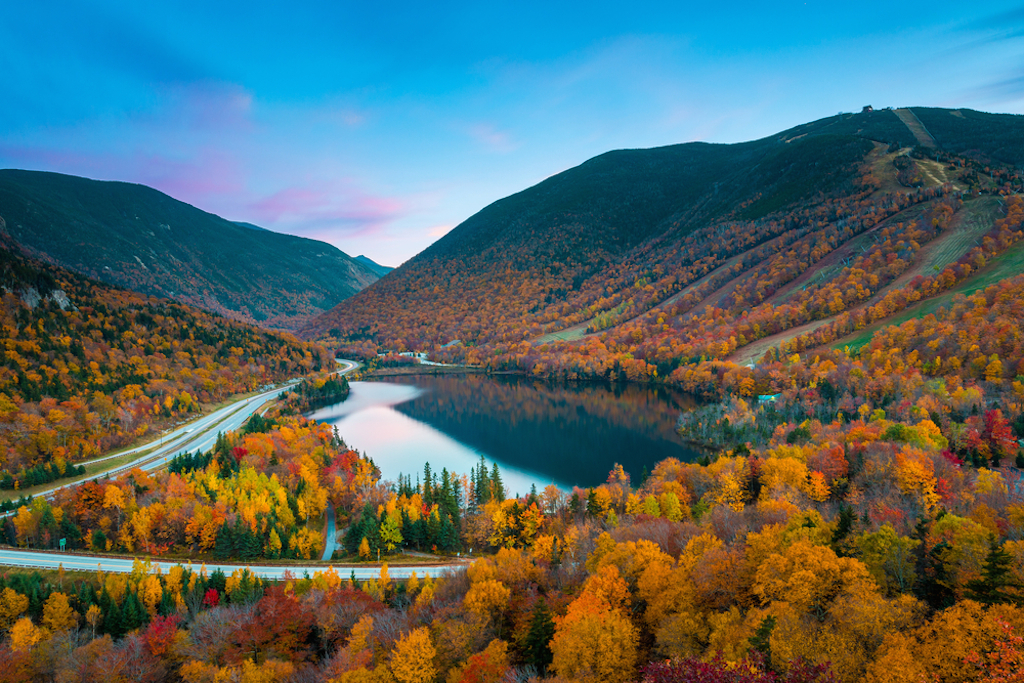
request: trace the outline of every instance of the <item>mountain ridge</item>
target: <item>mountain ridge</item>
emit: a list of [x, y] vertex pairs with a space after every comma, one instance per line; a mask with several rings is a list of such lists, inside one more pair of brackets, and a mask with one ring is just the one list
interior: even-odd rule
[[[827, 316], [830, 305], [840, 312], [890, 294], [919, 271], [923, 278], [948, 266], [959, 283], [960, 260], [998, 258], [1001, 251], [972, 246], [985, 235], [998, 236], [997, 215], [939, 250], [950, 258], [921, 270], [922, 246], [940, 236], [964, 204], [980, 194], [1011, 195], [1024, 189], [1016, 162], [1024, 156], [1015, 146], [1024, 133], [1024, 117], [912, 107], [937, 142], [934, 149], [919, 146], [915, 134], [891, 108], [844, 114], [801, 125], [758, 140], [730, 145], [692, 143], [642, 150], [614, 150], [485, 207], [378, 283], [312, 321], [300, 334], [335, 342], [344, 353], [369, 355], [380, 350], [429, 350], [442, 359], [548, 374], [557, 368], [578, 376], [604, 375], [625, 363], [660, 376], [700, 357], [726, 358], [747, 343]], [[717, 339], [712, 320], [701, 317], [706, 306], [723, 308], [735, 339]], [[851, 267], [871, 280], [851, 289]], [[765, 319], [782, 311], [790, 318], [781, 328]], [[804, 275], [803, 284], [793, 290], [789, 283]], [[441, 348], [456, 338], [463, 344]], [[843, 246], [861, 240], [856, 250]]]
[[240, 320], [269, 327], [294, 329], [309, 317], [327, 309], [375, 281], [378, 275], [331, 245], [312, 240], [244, 226], [199, 209], [144, 185], [111, 181], [96, 181], [60, 173], [0, 169], [0, 213], [5, 219], [4, 231], [34, 256], [94, 278], [156, 296], [166, 296]]

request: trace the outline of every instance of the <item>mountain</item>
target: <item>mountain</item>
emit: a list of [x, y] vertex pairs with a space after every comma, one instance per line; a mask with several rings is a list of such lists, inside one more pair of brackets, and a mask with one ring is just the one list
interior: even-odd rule
[[355, 260], [365, 266], [380, 277], [381, 277], [394, 270], [394, 268], [378, 264], [364, 255], [355, 256]]
[[907, 295], [905, 287], [929, 287], [932, 294], [966, 284], [983, 267], [992, 270], [1010, 244], [996, 239], [1007, 226], [1009, 203], [996, 198], [1021, 192], [1020, 162], [1024, 160], [1024, 117], [956, 109], [866, 110], [815, 121], [757, 141], [726, 145], [695, 143], [606, 153], [483, 209], [381, 281], [315, 319], [300, 333], [333, 341], [347, 353], [368, 355], [382, 349], [433, 350], [449, 360], [569, 376], [664, 375], [699, 358], [735, 358], [743, 346], [760, 349], [836, 322], [836, 336], [854, 324], [877, 322], [880, 302], [891, 315], [909, 304], [890, 301], [892, 296], [924, 297], [923, 290]]
[[27, 257], [7, 236], [0, 236], [0, 325], [4, 331], [4, 346], [0, 351], [0, 488], [12, 488], [15, 480], [32, 485], [55, 479], [63, 463], [86, 459], [132, 441], [156, 427], [165, 427], [200, 410], [200, 404], [218, 403], [234, 393], [244, 392], [334, 364], [324, 347], [299, 342], [290, 334], [266, 330], [171, 300], [151, 297], [93, 280], [63, 268]]
[[0, 216], [5, 220], [5, 232], [31, 254], [96, 279], [152, 295], [172, 298], [240, 320], [276, 328], [295, 328], [309, 318], [328, 309], [377, 280], [379, 275], [329, 244], [244, 226], [197, 209], [146, 186], [117, 182], [103, 182], [53, 173], [2, 169], [0, 173]]

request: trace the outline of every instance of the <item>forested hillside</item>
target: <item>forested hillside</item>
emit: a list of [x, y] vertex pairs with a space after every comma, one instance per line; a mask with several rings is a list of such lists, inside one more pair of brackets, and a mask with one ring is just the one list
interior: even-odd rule
[[913, 134], [891, 109], [823, 119], [756, 142], [733, 145], [696, 144], [609, 153], [484, 209], [392, 275], [318, 319], [305, 333], [329, 340], [349, 354], [369, 355], [380, 350], [429, 350], [446, 360], [564, 377], [654, 379], [705, 358], [749, 361], [781, 342], [816, 331], [818, 345], [894, 315], [915, 302], [966, 284], [994, 261], [1008, 260], [1003, 276], [1013, 273], [1016, 254], [1006, 255], [1021, 227], [1014, 196], [1024, 185], [1011, 150], [1024, 129], [1018, 117], [963, 111], [914, 109], [933, 125], [940, 148], [918, 147]]
[[145, 186], [116, 182], [102, 182], [53, 173], [1, 170], [0, 175], [0, 228], [35, 256], [93, 278], [150, 295], [173, 299], [236, 319], [266, 327], [292, 329], [377, 280], [378, 273], [326, 243], [244, 226], [202, 211]]
[[214, 403], [237, 393], [334, 365], [324, 349], [174, 302], [105, 285], [23, 256], [17, 246], [6, 243], [0, 249], [0, 284], [4, 292], [0, 314], [4, 343], [0, 365], [0, 484], [7, 489], [56, 479], [70, 465], [132, 441], [154, 428], [200, 410], [201, 403]]

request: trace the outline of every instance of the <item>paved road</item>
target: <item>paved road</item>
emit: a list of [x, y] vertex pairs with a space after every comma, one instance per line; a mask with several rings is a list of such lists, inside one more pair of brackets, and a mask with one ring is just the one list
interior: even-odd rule
[[[178, 455], [199, 450], [208, 450], [215, 445], [217, 434], [238, 429], [257, 411], [287, 388], [299, 384], [297, 378], [252, 397], [233, 403], [163, 435], [157, 442], [122, 451], [85, 463], [92, 476], [115, 475], [139, 466], [142, 470], [149, 471], [161, 468]], [[109, 459], [139, 452], [140, 457], [118, 468], [92, 473], [92, 465]], [[345, 360], [338, 360], [340, 375], [348, 374], [359, 366], [357, 362]], [[40, 492], [35, 496], [51, 497], [55, 491], [76, 483], [60, 485]]]
[[[139, 466], [142, 470], [152, 470], [163, 466], [177, 455], [199, 449], [207, 450], [215, 444], [217, 433], [230, 431], [240, 428], [250, 416], [289, 387], [297, 384], [297, 379], [267, 391], [224, 407], [163, 436], [156, 442], [113, 454], [86, 464], [88, 470], [93, 470], [92, 465], [113, 458], [139, 452], [139, 457], [118, 468], [98, 471], [90, 476], [115, 475]], [[58, 490], [81, 482], [57, 485], [33, 495], [37, 496], [50, 497]]]
[[[100, 570], [108, 572], [123, 573], [131, 572], [134, 558], [117, 558], [75, 553], [40, 552], [0, 549], [0, 564], [4, 565], [38, 569], [56, 569], [62, 565], [65, 570], [92, 571]], [[282, 580], [286, 571], [295, 576], [302, 576], [304, 572], [312, 573], [326, 569], [327, 565], [280, 565], [234, 564], [205, 564], [208, 573], [219, 569], [227, 575], [239, 568], [246, 567], [259, 577], [274, 580]], [[389, 575], [393, 578], [408, 578], [414, 570], [420, 577], [428, 575], [435, 577], [465, 566], [464, 562], [444, 565], [427, 565], [417, 566], [407, 565], [389, 566]], [[332, 565], [340, 576], [347, 578], [352, 572], [360, 580], [379, 577], [380, 565]], [[163, 571], [177, 563], [159, 563]], [[192, 565], [198, 571], [199, 565]]]
[[[215, 445], [217, 434], [238, 429], [257, 411], [287, 388], [296, 384], [300, 380], [293, 380], [274, 388], [232, 404], [181, 427], [162, 437], [156, 445], [150, 444], [114, 454], [103, 459], [134, 453], [141, 453], [138, 458], [118, 468], [94, 475], [115, 475], [137, 467], [149, 471], [163, 467], [173, 458], [183, 453], [210, 449]], [[27, 553], [23, 551], [5, 550], [0, 553], [0, 565], [45, 567], [56, 568], [66, 557], [65, 568], [80, 568], [95, 569], [96, 559], [76, 554], [58, 555], [50, 553]], [[106, 571], [130, 571], [132, 560], [103, 558], [101, 562]], [[354, 361], [338, 360], [338, 374], [345, 375], [360, 366]], [[37, 493], [36, 496], [50, 497], [58, 490], [81, 482], [62, 485]], [[279, 567], [268, 566], [262, 569], [268, 577], [280, 576], [284, 570]], [[300, 574], [305, 569], [316, 571], [316, 567], [292, 568]], [[329, 519], [330, 531], [334, 529], [333, 508]], [[230, 573], [238, 565], [223, 565]], [[375, 575], [374, 570], [362, 568], [360, 571]], [[329, 543], [333, 538], [333, 534], [329, 534]]]
[[335, 513], [334, 506], [329, 503], [327, 509], [327, 527], [324, 552], [321, 561], [327, 562], [331, 560], [337, 546], [336, 539], [337, 534], [335, 520]]

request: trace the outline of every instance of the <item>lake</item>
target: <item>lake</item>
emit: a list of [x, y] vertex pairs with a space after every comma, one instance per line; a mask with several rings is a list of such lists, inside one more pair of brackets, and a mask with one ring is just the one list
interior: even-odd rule
[[352, 382], [348, 400], [310, 413], [311, 418], [336, 426], [345, 443], [373, 459], [385, 479], [395, 481], [399, 474], [421, 474], [427, 461], [435, 473], [443, 468], [465, 475], [478, 464], [480, 455], [499, 464], [508, 494], [527, 493], [532, 483], [540, 490], [552, 483], [564, 489], [594, 486], [605, 481], [614, 463], [621, 463], [637, 485], [643, 470], [670, 456], [692, 461], [701, 454], [683, 445], [674, 428], [679, 414], [697, 405], [691, 396], [662, 387], [589, 383], [555, 383], [527, 378], [469, 374], [389, 378], [368, 382]]

